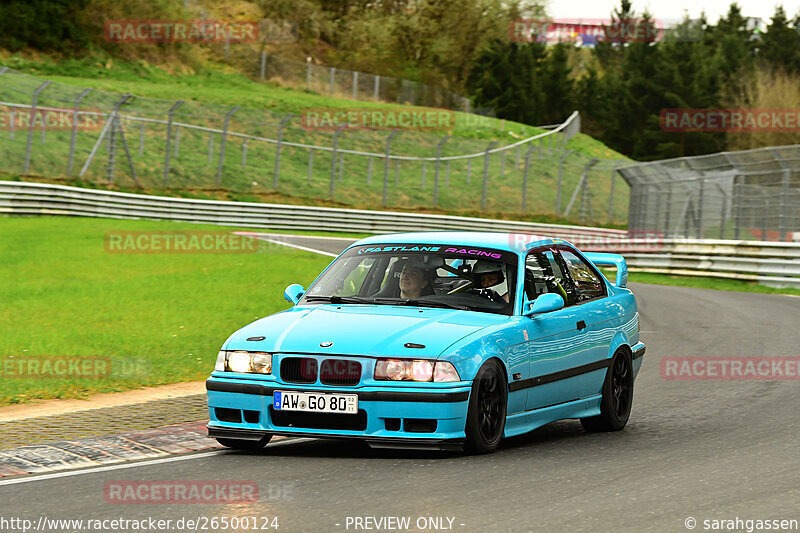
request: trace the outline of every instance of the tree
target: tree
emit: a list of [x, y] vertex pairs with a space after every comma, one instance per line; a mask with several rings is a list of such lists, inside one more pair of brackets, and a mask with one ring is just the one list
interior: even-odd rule
[[800, 73], [800, 35], [796, 28], [791, 27], [783, 7], [778, 6], [763, 36], [763, 41], [759, 49], [759, 57], [764, 59], [767, 64], [773, 69], [782, 69], [789, 73]]

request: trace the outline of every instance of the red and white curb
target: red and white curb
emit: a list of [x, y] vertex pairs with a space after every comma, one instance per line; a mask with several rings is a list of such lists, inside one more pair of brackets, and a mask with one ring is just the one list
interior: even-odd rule
[[191, 423], [167, 426], [153, 429], [129, 432], [113, 435], [61, 441], [46, 444], [26, 446], [0, 451], [0, 477], [28, 474], [36, 474], [137, 460], [162, 457], [175, 454], [222, 448], [214, 439], [207, 437], [206, 421], [199, 421]]

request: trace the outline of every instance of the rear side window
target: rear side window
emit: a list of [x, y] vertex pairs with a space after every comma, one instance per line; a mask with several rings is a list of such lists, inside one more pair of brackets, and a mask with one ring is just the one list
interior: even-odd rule
[[563, 259], [570, 276], [576, 287], [578, 302], [606, 296], [605, 285], [602, 281], [586, 262], [571, 251], [567, 250], [561, 249], [560, 254]]

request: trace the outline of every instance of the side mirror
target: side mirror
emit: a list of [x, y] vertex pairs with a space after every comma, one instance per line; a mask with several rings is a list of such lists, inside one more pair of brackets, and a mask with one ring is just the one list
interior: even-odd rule
[[523, 308], [523, 315], [528, 316], [555, 311], [563, 308], [565, 304], [563, 297], [561, 295], [553, 293], [547, 293], [539, 296], [533, 302], [529, 301], [526, 301]]
[[295, 306], [298, 302], [303, 295], [305, 291], [304, 287], [298, 284], [293, 284], [288, 286], [285, 290], [284, 295], [284, 299]]

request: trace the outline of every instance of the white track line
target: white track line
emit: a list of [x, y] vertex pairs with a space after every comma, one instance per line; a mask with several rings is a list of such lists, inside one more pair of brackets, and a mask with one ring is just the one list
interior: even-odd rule
[[336, 254], [312, 248], [302, 246], [286, 242], [273, 239], [259, 239], [268, 242], [285, 246], [309, 252], [327, 256], [332, 257], [338, 257], [339, 254]]
[[259, 232], [237, 232], [235, 233], [250, 235], [258, 235], [272, 237], [280, 237], [285, 238], [289, 237], [301, 239], [313, 239], [336, 240], [354, 242], [361, 239], [359, 238], [347, 238], [343, 237], [321, 236], [291, 234], [289, 234], [257, 233]]
[[[10, 485], [67, 477], [117, 470], [128, 469], [143, 466], [148, 466], [166, 463], [211, 457], [222, 454], [227, 454], [232, 452], [232, 450], [223, 449], [194, 454], [144, 460], [123, 464], [95, 467], [72, 471], [55, 472], [50, 474], [32, 475], [11, 478], [6, 480], [0, 479], [0, 487]], [[269, 445], [269, 448], [298, 443], [312, 441], [317, 439], [305, 437], [292, 438], [283, 438], [278, 442]]]

